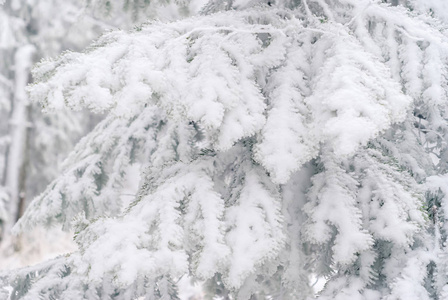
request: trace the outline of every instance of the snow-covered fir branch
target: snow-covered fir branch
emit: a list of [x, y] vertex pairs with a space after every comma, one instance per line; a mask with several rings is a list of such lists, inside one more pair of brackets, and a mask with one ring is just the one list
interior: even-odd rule
[[[198, 16], [174, 22], [151, 21], [131, 31], [113, 31], [104, 35], [83, 53], [67, 52], [55, 59], [40, 62], [32, 73], [38, 81], [28, 88], [32, 99], [41, 103], [45, 111], [56, 112], [66, 107], [107, 113], [107, 117], [79, 144], [66, 161], [63, 173], [34, 201], [16, 227], [19, 232], [38, 224], [60, 223], [66, 228], [74, 227], [80, 251], [33, 268], [20, 270], [3, 278], [13, 287], [15, 298], [112, 299], [176, 299], [176, 281], [186, 275], [203, 281], [210, 297], [217, 295], [216, 286], [237, 299], [250, 299], [251, 295], [289, 299], [305, 299], [314, 295], [311, 276], [324, 277], [327, 281], [319, 299], [443, 299], [446, 295], [447, 262], [445, 248], [446, 226], [435, 220], [448, 218], [446, 193], [447, 143], [447, 71], [448, 39], [440, 2], [398, 1], [392, 5], [378, 1], [310, 0], [306, 1], [248, 1], [208, 2]], [[142, 166], [138, 193], [130, 205], [122, 202], [123, 181], [130, 165]]]

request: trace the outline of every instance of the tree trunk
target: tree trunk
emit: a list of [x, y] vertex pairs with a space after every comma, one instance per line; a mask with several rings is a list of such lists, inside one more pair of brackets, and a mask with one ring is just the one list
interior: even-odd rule
[[15, 74], [14, 81], [14, 95], [10, 123], [10, 135], [11, 139], [6, 164], [6, 170], [5, 185], [10, 196], [9, 207], [9, 215], [10, 219], [5, 227], [7, 235], [19, 216], [20, 207], [21, 197], [23, 202], [25, 198], [26, 167], [26, 149], [28, 121], [28, 111], [29, 103], [25, 89], [29, 81], [30, 75], [30, 71], [33, 61], [33, 55], [35, 51], [35, 47], [29, 44], [21, 47], [16, 52], [14, 58], [14, 70]]

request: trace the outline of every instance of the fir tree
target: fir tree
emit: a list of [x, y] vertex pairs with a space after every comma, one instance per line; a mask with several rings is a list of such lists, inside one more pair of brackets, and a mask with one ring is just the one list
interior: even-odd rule
[[[328, 280], [319, 297], [325, 299], [442, 299], [447, 295], [446, 234], [446, 187], [446, 71], [448, 37], [440, 2], [398, 1], [391, 4], [367, 0], [309, 1], [229, 1], [225, 3], [212, 0], [203, 7], [199, 16], [175, 22], [152, 21], [133, 30], [108, 32], [83, 53], [68, 52], [53, 60], [42, 61], [34, 70], [35, 84], [29, 87], [30, 96], [48, 111], [88, 109], [108, 115], [76, 148], [67, 159], [63, 173], [36, 198], [16, 227], [17, 232], [39, 224], [61, 223], [65, 228], [75, 227], [79, 251], [43, 264], [9, 273], [2, 279], [13, 287], [16, 299], [109, 299], [176, 299], [176, 281], [186, 275], [205, 281], [209, 295], [232, 295], [237, 299], [248, 299], [253, 295], [301, 300], [313, 295], [311, 274]], [[140, 185], [133, 201], [127, 205], [122, 199], [124, 177], [133, 164], [141, 167]]]

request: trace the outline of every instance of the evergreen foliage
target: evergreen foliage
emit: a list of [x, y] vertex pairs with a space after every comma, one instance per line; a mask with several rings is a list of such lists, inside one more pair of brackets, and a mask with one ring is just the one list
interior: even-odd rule
[[[39, 101], [48, 113], [67, 108], [108, 113], [105, 119], [79, 143], [66, 161], [63, 173], [33, 202], [15, 228], [20, 232], [38, 224], [61, 224], [66, 228], [75, 227], [79, 252], [6, 275], [2, 278], [15, 288], [12, 296], [18, 299], [138, 299], [176, 299], [176, 282], [185, 274], [203, 281], [210, 296], [231, 294], [236, 299], [250, 299], [251, 295], [302, 300], [314, 295], [310, 276], [324, 277], [327, 281], [319, 299], [443, 299], [447, 297], [446, 223], [448, 217], [447, 162], [447, 29], [440, 1], [397, 1], [391, 4], [368, 0], [304, 1], [211, 1], [202, 8], [200, 15], [174, 22], [151, 21], [131, 31], [110, 31], [82, 53], [67, 52], [56, 59], [39, 62], [33, 73], [38, 82], [28, 88], [32, 99]], [[122, 202], [123, 182], [130, 165], [141, 165], [140, 185], [130, 205]]]

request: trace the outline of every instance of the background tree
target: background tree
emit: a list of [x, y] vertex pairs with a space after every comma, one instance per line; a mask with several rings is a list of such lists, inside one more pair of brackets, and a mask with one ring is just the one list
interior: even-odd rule
[[[40, 63], [33, 72], [38, 82], [29, 88], [32, 98], [41, 102], [46, 112], [66, 108], [108, 112], [104, 120], [79, 143], [66, 162], [64, 171], [31, 205], [15, 229], [21, 231], [38, 224], [62, 223], [65, 228], [75, 227], [79, 252], [9, 274], [2, 279], [13, 287], [12, 299], [58, 298], [65, 299], [91, 299], [176, 298], [176, 282], [185, 274], [207, 282], [210, 296], [218, 295], [217, 286], [224, 295], [232, 294], [238, 299], [249, 299], [252, 295], [303, 299], [313, 295], [310, 276], [326, 277], [327, 284], [320, 294], [321, 299], [435, 299], [445, 297], [446, 267], [443, 229], [439, 221], [445, 219], [445, 158], [447, 37], [442, 12], [431, 13], [439, 2], [423, 5], [417, 1], [391, 5], [372, 1], [339, 0], [330, 2], [312, 0], [299, 2], [287, 1], [266, 4], [250, 1], [208, 2], [199, 16], [176, 22], [154, 21], [129, 31], [114, 31], [104, 35], [83, 53], [68, 52], [58, 58]], [[132, 164], [142, 164], [140, 182], [136, 198], [129, 204], [122, 202], [123, 180]]]
[[64, 154], [71, 150], [73, 144], [86, 129], [81, 127], [78, 118], [73, 114], [66, 114], [62, 113], [58, 116], [42, 116], [37, 105], [30, 105], [25, 90], [26, 85], [30, 82], [30, 70], [32, 65], [42, 57], [54, 56], [64, 49], [71, 48], [77, 49], [98, 35], [99, 28], [95, 31], [87, 18], [84, 29], [80, 25], [76, 28], [72, 26], [80, 17], [80, 8], [71, 3], [63, 3], [56, 1], [7, 1], [0, 8], [2, 26], [0, 30], [1, 42], [1, 61], [0, 68], [2, 81], [0, 85], [2, 126], [1, 131], [1, 167], [0, 171], [2, 187], [7, 195], [8, 217], [5, 223], [5, 229], [9, 230], [21, 214], [27, 200], [38, 194], [49, 181], [53, 179], [63, 158]]

